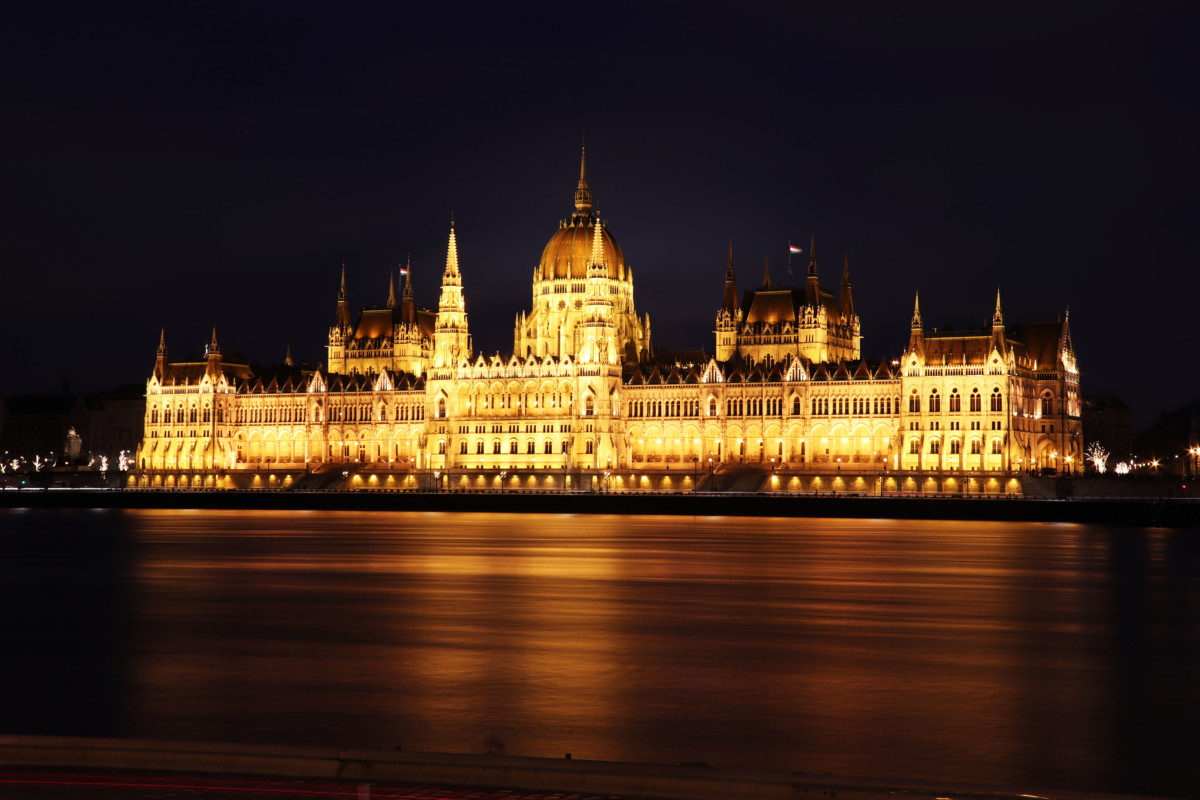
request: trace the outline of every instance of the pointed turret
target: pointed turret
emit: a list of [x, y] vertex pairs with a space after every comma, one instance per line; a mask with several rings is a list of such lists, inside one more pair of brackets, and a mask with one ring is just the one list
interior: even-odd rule
[[852, 320], [855, 314], [854, 310], [851, 286], [849, 274], [848, 253], [848, 247], [844, 252], [843, 272], [839, 300], [839, 304], [841, 311], [843, 320], [848, 323]]
[[595, 221], [592, 248], [587, 267], [588, 284], [584, 310], [584, 321], [579, 325], [575, 349], [576, 357], [580, 363], [614, 363], [618, 351], [613, 342], [616, 332], [613, 327], [612, 312], [613, 302], [609, 294], [608, 275], [605, 258], [602, 221], [597, 217]]
[[594, 232], [591, 252], [588, 266], [589, 278], [594, 270], [597, 272], [597, 277], [607, 277], [607, 270], [603, 242], [603, 225], [598, 217], [594, 226]]
[[412, 272], [411, 267], [411, 256], [406, 261], [405, 269], [403, 270], [404, 284], [401, 308], [401, 322], [408, 325], [416, 324], [416, 315], [411, 276]]
[[811, 307], [817, 307], [820, 303], [820, 294], [818, 273], [815, 255], [815, 234], [810, 236], [810, 261], [808, 267], [806, 286], [805, 299], [806, 304]]
[[1000, 290], [997, 286], [996, 302], [992, 320], [991, 337], [991, 343], [993, 348], [1003, 357], [1006, 352], [1005, 337], [1005, 325], [1001, 305]]
[[340, 285], [335, 322], [335, 327], [343, 331], [349, 328], [351, 324], [349, 315], [346, 284], [345, 264], [343, 259]]
[[394, 271], [389, 270], [388, 293], [387, 303], [386, 307], [389, 309], [394, 309], [396, 305], [395, 290]]
[[447, 281], [452, 279], [455, 285], [460, 285], [461, 276], [459, 270], [458, 256], [454, 223], [453, 214], [450, 223], [450, 227], [446, 265], [443, 278], [443, 285], [446, 285]]
[[738, 306], [738, 295], [733, 260], [732, 240], [730, 240], [728, 262], [725, 277], [724, 294], [722, 308], [730, 312], [731, 315], [737, 312]]
[[160, 331], [160, 342], [157, 351], [154, 375], [162, 382], [165, 376], [167, 361], [167, 348], [165, 344], [165, 327]]
[[220, 370], [221, 357], [219, 345], [217, 339], [215, 324], [212, 331], [211, 340], [206, 349], [207, 363], [207, 373], [214, 378], [219, 374]]
[[287, 346], [285, 358], [284, 362], [286, 366], [290, 367], [294, 366], [294, 364], [290, 348], [290, 342]]
[[1068, 372], [1075, 373], [1079, 372], [1073, 346], [1069, 321], [1069, 305], [1065, 311], [1061, 327], [1060, 337], [1058, 345], [1059, 349], [1059, 359]]
[[[916, 293], [914, 301], [914, 311], [911, 325], [910, 340], [908, 350], [908, 354], [917, 358], [922, 362], [924, 361], [924, 336], [923, 325], [919, 309], [919, 293]], [[903, 368], [907, 369], [909, 365], [905, 364]]]
[[771, 290], [771, 282], [770, 273], [769, 256], [764, 256], [764, 276], [762, 289]]

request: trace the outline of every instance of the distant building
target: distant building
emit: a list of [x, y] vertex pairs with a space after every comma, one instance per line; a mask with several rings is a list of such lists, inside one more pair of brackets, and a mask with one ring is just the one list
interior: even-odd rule
[[1107, 394], [1085, 394], [1083, 398], [1082, 415], [1082, 422], [1085, 433], [1085, 448], [1093, 442], [1100, 442], [1113, 456], [1116, 461], [1126, 460], [1133, 451], [1133, 430], [1132, 411], [1117, 395]]
[[1138, 434], [1134, 442], [1133, 451], [1140, 461], [1156, 460], [1161, 464], [1160, 469], [1170, 474], [1197, 474], [1200, 470], [1200, 456], [1195, 452], [1200, 446], [1200, 401], [1193, 401], [1180, 408], [1162, 415], [1154, 425]]
[[409, 270], [399, 301], [390, 278], [385, 305], [350, 316], [344, 266], [332, 326], [328, 329], [326, 366], [308, 370], [291, 364], [260, 375], [239, 358], [223, 357], [214, 332], [203, 361], [171, 362], [163, 337], [147, 387], [143, 440], [136, 460], [144, 486], [211, 486], [242, 470], [397, 469], [463, 474], [481, 470], [555, 475], [664, 470], [742, 464], [799, 472], [840, 470], [999, 474], [1019, 471], [1078, 470], [1082, 452], [1080, 382], [1068, 321], [1007, 325], [998, 292], [989, 327], [974, 333], [927, 330], [915, 303], [908, 346], [895, 361], [868, 362], [861, 356], [861, 322], [853, 301], [848, 258], [843, 256], [839, 292], [822, 289], [812, 241], [804, 289], [774, 286], [767, 266], [760, 286], [739, 296], [732, 252], [724, 272], [724, 299], [716, 314], [714, 354], [655, 352], [649, 317], [637, 315], [632, 272], [608, 225], [594, 213], [584, 158], [570, 218], [560, 221], [532, 275], [531, 307], [515, 315], [512, 354], [486, 356], [473, 350], [467, 315], [468, 279], [460, 269], [456, 231], [452, 222], [436, 311], [417, 308]]
[[74, 429], [80, 449], [78, 457], [70, 459], [72, 464], [85, 463], [93, 457], [104, 455], [115, 465], [121, 451], [125, 451], [131, 460], [139, 445], [144, 431], [145, 409], [145, 390], [136, 386], [126, 386], [118, 389], [89, 394], [67, 394], [0, 397], [0, 453], [7, 452], [10, 458], [24, 458], [31, 462], [37, 455], [43, 460], [50, 459], [52, 453], [61, 464], [68, 463], [63, 458], [69, 430]]
[[84, 436], [89, 429], [88, 408], [84, 397], [76, 394], [10, 396], [0, 397], [0, 449], [10, 458], [24, 458], [31, 462], [37, 457], [44, 461], [62, 454], [68, 431], [73, 428]]

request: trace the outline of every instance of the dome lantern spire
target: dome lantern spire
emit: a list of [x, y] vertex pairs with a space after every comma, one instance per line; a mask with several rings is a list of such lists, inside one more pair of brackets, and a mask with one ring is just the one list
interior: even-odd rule
[[592, 197], [589, 186], [586, 167], [586, 145], [581, 143], [581, 162], [579, 182], [575, 194], [575, 206], [577, 215], [590, 215], [592, 203]]

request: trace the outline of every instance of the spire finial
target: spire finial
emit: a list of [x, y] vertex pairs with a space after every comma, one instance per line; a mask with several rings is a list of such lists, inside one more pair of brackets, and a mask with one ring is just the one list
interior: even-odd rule
[[996, 295], [996, 301], [993, 319], [993, 327], [998, 326], [1003, 327], [1004, 323], [1001, 305], [1000, 289], [998, 285]]
[[586, 148], [585, 144], [581, 142], [581, 156], [580, 177], [575, 196], [575, 203], [576, 213], [580, 215], [589, 214], [592, 204], [592, 196], [590, 190], [587, 176], [586, 161]]
[[209, 352], [219, 351], [219, 349], [215, 324], [214, 325], [212, 330], [212, 334], [211, 341], [209, 347]]
[[288, 367], [292, 367], [294, 364], [290, 348], [290, 342], [287, 346], [285, 358], [285, 363]]
[[389, 268], [388, 293], [387, 304], [387, 308], [391, 309], [395, 307], [396, 302], [395, 297], [395, 291], [394, 268]]
[[770, 270], [769, 261], [769, 256], [764, 256], [764, 277], [763, 288], [767, 289], [771, 288]]
[[809, 265], [810, 273], [815, 273], [816, 269], [815, 250], [815, 234], [810, 234], [810, 261]]
[[849, 276], [848, 253], [848, 247], [845, 247], [844, 254], [843, 273], [842, 280], [844, 284], [849, 284]]
[[160, 337], [159, 350], [165, 350], [166, 346], [165, 345], [165, 326], [160, 331]]
[[406, 299], [411, 299], [412, 295], [411, 272], [411, 253], [408, 253], [406, 261], [406, 265], [403, 271], [405, 280], [404, 285], [403, 294]]
[[914, 305], [914, 309], [912, 321], [912, 329], [923, 329], [919, 308], [919, 292], [915, 293]]

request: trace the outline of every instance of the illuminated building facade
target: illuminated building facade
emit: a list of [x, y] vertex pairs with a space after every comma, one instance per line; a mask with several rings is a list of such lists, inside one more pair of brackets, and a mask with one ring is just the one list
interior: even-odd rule
[[995, 474], [1048, 469], [1079, 470], [1081, 449], [1079, 376], [1068, 321], [1006, 326], [998, 294], [990, 325], [974, 333], [926, 331], [915, 306], [909, 345], [900, 358], [871, 365], [860, 356], [861, 324], [854, 306], [846, 257], [838, 296], [821, 288], [812, 242], [805, 289], [772, 288], [768, 266], [761, 286], [739, 297], [731, 250], [712, 356], [655, 353], [648, 319], [635, 311], [632, 272], [607, 224], [594, 213], [584, 159], [571, 217], [559, 224], [533, 273], [531, 307], [515, 318], [512, 354], [487, 356], [473, 351], [453, 221], [437, 311], [417, 309], [408, 271], [399, 303], [390, 279], [387, 303], [350, 319], [344, 269], [324, 367], [303, 370], [290, 362], [270, 373], [255, 373], [240, 357], [222, 355], [214, 332], [203, 362], [169, 362], [164, 338], [147, 389], [145, 433], [137, 459], [141, 485], [219, 486], [240, 473], [316, 474], [373, 471], [467, 475], [475, 472], [545, 475], [545, 485], [563, 486], [573, 476], [672, 470], [698, 472], [737, 464], [798, 473], [831, 471]]

